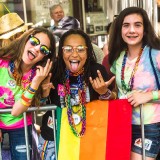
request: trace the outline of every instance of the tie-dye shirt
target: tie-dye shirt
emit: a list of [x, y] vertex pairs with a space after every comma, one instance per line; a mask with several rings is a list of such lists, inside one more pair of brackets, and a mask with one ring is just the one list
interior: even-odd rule
[[[134, 81], [134, 85], [132, 91], [137, 90], [141, 90], [147, 92], [147, 91], [151, 91], [158, 90], [152, 66], [151, 65], [149, 55], [149, 47], [145, 46], [139, 63], [138, 68], [135, 74]], [[143, 105], [144, 107], [144, 124], [148, 124], [160, 122], [160, 101], [159, 103], [155, 101], [154, 103], [147, 103]], [[116, 82], [118, 89], [118, 97], [121, 99], [126, 97], [129, 92], [126, 94], [123, 92], [121, 82], [121, 73], [122, 63], [125, 52], [124, 50], [120, 55], [120, 56], [114, 63], [111, 68], [111, 72], [113, 72], [116, 76]], [[124, 76], [125, 80], [125, 84], [128, 84], [129, 80], [130, 80], [131, 74], [135, 65], [137, 58], [130, 60], [127, 57], [125, 68], [125, 72]], [[158, 50], [152, 49], [151, 53], [154, 64], [160, 82], [160, 50]], [[132, 124], [140, 124], [140, 107], [133, 107], [132, 116]]]
[[[20, 99], [23, 92], [24, 91], [20, 88], [22, 87], [17, 86], [14, 79], [11, 77], [10, 77], [8, 69], [9, 67], [9, 61], [4, 60], [0, 59], [0, 107], [1, 109], [4, 108], [12, 107], [16, 101], [17, 101]], [[16, 117], [11, 115], [10, 113], [0, 113], [0, 128], [5, 129], [13, 129], [20, 128], [24, 127], [24, 123], [23, 114], [20, 115]], [[32, 118], [31, 113], [27, 113], [27, 123], [29, 126], [32, 122]]]

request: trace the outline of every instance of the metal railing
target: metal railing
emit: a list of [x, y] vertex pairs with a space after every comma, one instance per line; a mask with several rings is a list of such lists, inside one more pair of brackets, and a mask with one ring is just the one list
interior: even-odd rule
[[[45, 111], [52, 110], [52, 114], [53, 128], [54, 141], [55, 147], [55, 154], [56, 160], [57, 160], [57, 156], [56, 141], [56, 132], [55, 117], [55, 109], [58, 107], [55, 105], [46, 105], [38, 108], [36, 107], [29, 107], [27, 111], [23, 113], [24, 121], [25, 138], [26, 142], [26, 148], [27, 160], [31, 160], [30, 158], [29, 147], [28, 136], [27, 121], [26, 116], [26, 112], [42, 111]], [[0, 109], [0, 114], [3, 113], [10, 113], [12, 109], [13, 108], [8, 108], [6, 109]], [[2, 155], [1, 146], [0, 149], [0, 160], [2, 160]]]

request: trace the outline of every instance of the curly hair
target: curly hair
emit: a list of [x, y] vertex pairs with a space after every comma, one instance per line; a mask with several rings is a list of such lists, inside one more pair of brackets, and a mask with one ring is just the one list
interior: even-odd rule
[[63, 52], [62, 48], [67, 37], [71, 35], [80, 35], [85, 41], [87, 48], [87, 59], [84, 66], [84, 78], [86, 83], [88, 83], [90, 74], [90, 70], [93, 63], [96, 63], [96, 57], [94, 52], [93, 49], [91, 41], [88, 35], [83, 31], [79, 29], [70, 29], [70, 30], [64, 33], [61, 38], [59, 44], [59, 49], [58, 53], [57, 62], [55, 63], [56, 65], [54, 67], [54, 71], [52, 72], [56, 73], [54, 75], [54, 80], [60, 80], [62, 83], [65, 77], [65, 70], [66, 66], [64, 61], [63, 58]]

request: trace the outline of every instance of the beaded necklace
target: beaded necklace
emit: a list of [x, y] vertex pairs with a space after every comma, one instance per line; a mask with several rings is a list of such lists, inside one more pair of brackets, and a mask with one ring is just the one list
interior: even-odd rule
[[77, 76], [81, 74], [83, 74], [84, 70], [84, 68], [81, 69], [81, 70], [75, 73], [69, 72], [69, 75], [72, 76]]
[[[27, 87], [22, 87], [25, 86], [26, 83], [30, 84], [35, 74], [35, 69], [31, 69], [31, 72], [27, 79], [22, 79], [21, 82], [22, 84], [21, 87], [23, 90]], [[17, 81], [18, 77], [18, 75], [15, 69], [15, 65], [13, 61], [11, 61], [9, 65], [10, 69], [10, 71], [12, 74], [13, 78]], [[20, 83], [20, 82], [18, 82], [18, 86]]]
[[78, 84], [78, 92], [80, 101], [79, 105], [79, 109], [76, 113], [78, 114], [79, 112], [80, 115], [81, 129], [79, 133], [77, 129], [76, 128], [76, 124], [75, 124], [73, 116], [75, 112], [74, 112], [72, 107], [71, 104], [71, 100], [70, 87], [70, 83], [69, 79], [70, 71], [68, 70], [66, 70], [66, 80], [64, 85], [65, 87], [66, 92], [65, 101], [67, 109], [67, 113], [69, 124], [74, 135], [78, 137], [80, 137], [84, 135], [86, 128], [86, 109], [84, 105], [85, 103], [86, 87], [86, 86], [85, 82], [82, 82], [82, 80], [83, 74], [79, 74], [77, 78]]
[[129, 80], [128, 84], [125, 83], [124, 78], [124, 73], [126, 64], [127, 54], [127, 49], [124, 55], [122, 64], [121, 73], [121, 78], [122, 90], [124, 94], [128, 94], [126, 93], [129, 92], [132, 90], [134, 83], [134, 78], [136, 71], [137, 71], [139, 62], [143, 51], [143, 48], [141, 48], [141, 50], [135, 63], [135, 65], [131, 74], [130, 80]]

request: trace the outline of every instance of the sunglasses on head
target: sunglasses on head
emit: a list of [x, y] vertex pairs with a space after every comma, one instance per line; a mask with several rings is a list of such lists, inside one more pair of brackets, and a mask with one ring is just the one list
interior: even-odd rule
[[30, 35], [29, 40], [30, 44], [34, 46], [40, 45], [40, 49], [41, 53], [45, 55], [46, 57], [50, 52], [51, 54], [51, 52], [46, 45], [41, 44], [39, 39], [34, 36], [35, 35]]

